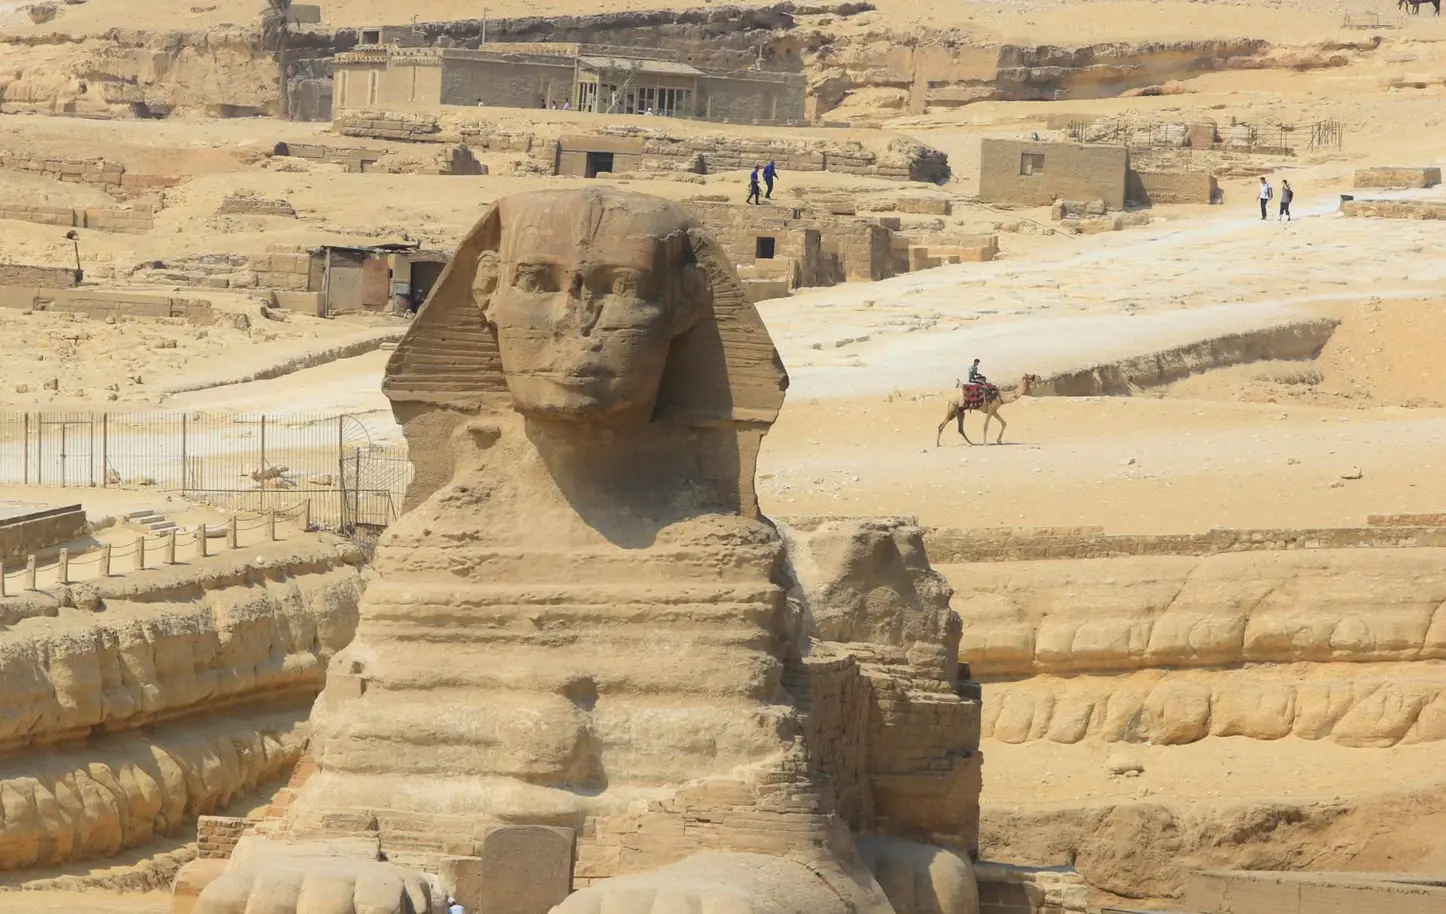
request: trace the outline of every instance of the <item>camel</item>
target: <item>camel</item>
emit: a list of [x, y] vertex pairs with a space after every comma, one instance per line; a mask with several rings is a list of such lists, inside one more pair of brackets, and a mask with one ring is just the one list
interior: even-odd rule
[[992, 385], [986, 387], [984, 400], [968, 401], [966, 390], [967, 384], [956, 379], [957, 398], [951, 398], [945, 419], [939, 424], [936, 434], [936, 447], [940, 446], [940, 438], [944, 427], [951, 421], [957, 421], [958, 432], [969, 445], [974, 445], [965, 432], [964, 425], [965, 414], [973, 409], [983, 412], [985, 416], [983, 439], [987, 445], [987, 431], [991, 419], [997, 419], [1001, 425], [995, 444], [1002, 444], [1002, 438], [1007, 425], [999, 410], [1001, 406], [1008, 404], [1029, 393], [1033, 385], [1041, 379], [1035, 374], [1025, 374], [1018, 385], [1003, 393]]

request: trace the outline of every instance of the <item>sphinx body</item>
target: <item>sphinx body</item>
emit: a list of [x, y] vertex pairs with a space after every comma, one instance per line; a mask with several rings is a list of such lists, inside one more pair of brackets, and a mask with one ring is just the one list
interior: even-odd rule
[[[808, 614], [776, 528], [759, 516], [753, 482], [759, 443], [781, 406], [788, 379], [765, 329], [716, 244], [676, 205], [641, 195], [591, 190], [535, 193], [502, 199], [466, 238], [389, 364], [384, 388], [407, 435], [416, 474], [403, 514], [382, 539], [355, 640], [335, 658], [313, 714], [312, 756], [318, 769], [269, 838], [291, 843], [367, 838], [391, 866], [433, 870], [439, 857], [474, 855], [500, 828], [545, 827], [569, 839], [574, 893], [559, 911], [609, 911], [608, 893], [624, 893], [633, 909], [665, 911], [678, 890], [729, 911], [889, 912], [895, 910], [870, 868], [896, 873], [937, 866], [936, 855], [878, 841], [861, 855], [853, 835], [879, 826], [866, 762], [828, 742], [828, 716], [800, 705], [813, 680], [853, 665], [855, 715], [866, 722], [869, 664], [917, 666], [913, 694], [936, 729], [941, 706], [969, 709], [955, 693], [947, 605], [934, 600], [928, 624], [899, 627], [891, 658], [810, 645]], [[969, 847], [927, 795], [977, 782], [977, 756], [953, 736], [934, 747], [925, 796], [891, 770], [893, 834]], [[237, 866], [201, 892], [198, 912], [233, 910], [253, 891]], [[400, 894], [416, 898], [415, 885], [388, 873]], [[944, 866], [958, 883], [967, 854]]]

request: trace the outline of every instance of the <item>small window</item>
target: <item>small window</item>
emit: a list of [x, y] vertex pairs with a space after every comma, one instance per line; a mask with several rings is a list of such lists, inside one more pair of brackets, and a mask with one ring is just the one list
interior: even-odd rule
[[772, 237], [759, 237], [756, 239], [755, 252], [755, 258], [762, 260], [770, 260], [775, 257], [776, 239]]
[[381, 34], [379, 30], [363, 30], [360, 44], [367, 45], [376, 45], [381, 43]]
[[1040, 174], [1044, 173], [1044, 167], [1045, 156], [1042, 154], [1021, 154], [1020, 175], [1024, 176], [1028, 176]]

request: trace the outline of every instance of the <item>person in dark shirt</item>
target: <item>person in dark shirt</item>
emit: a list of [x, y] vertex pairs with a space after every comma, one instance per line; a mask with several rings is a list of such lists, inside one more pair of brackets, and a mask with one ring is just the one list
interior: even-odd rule
[[749, 179], [749, 192], [747, 200], [749, 204], [761, 205], [760, 195], [759, 172], [759, 166], [755, 165], [750, 174]]
[[777, 172], [774, 161], [770, 160], [764, 168], [762, 172], [762, 176], [766, 186], [765, 198], [771, 199]]
[[1293, 198], [1293, 190], [1287, 180], [1282, 180], [1281, 185], [1281, 192], [1279, 206], [1279, 220], [1292, 221], [1290, 208]]

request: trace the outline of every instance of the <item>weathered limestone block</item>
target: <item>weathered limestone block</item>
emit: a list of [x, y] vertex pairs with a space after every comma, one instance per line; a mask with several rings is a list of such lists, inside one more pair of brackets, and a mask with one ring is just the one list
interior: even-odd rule
[[1353, 178], [1353, 187], [1360, 189], [1409, 189], [1433, 187], [1441, 183], [1441, 169], [1437, 167], [1375, 167], [1355, 170]]
[[253, 791], [259, 783], [281, 776], [299, 758], [304, 738], [305, 702], [289, 710], [216, 717], [204, 723], [161, 727], [145, 735], [123, 734], [96, 738], [82, 748], [65, 751], [46, 750], [19, 763], [19, 770], [0, 772], [0, 798], [5, 813], [0, 829], [0, 870], [53, 866], [78, 860], [110, 856], [158, 837], [179, 835], [198, 815], [212, 812]]
[[[72, 596], [85, 606], [104, 607], [104, 613], [77, 613], [29, 619], [27, 625], [0, 633], [0, 670], [4, 671], [6, 688], [0, 691], [0, 748], [13, 751], [29, 745], [79, 737], [98, 729], [113, 732], [203, 708], [213, 710], [226, 704], [263, 697], [306, 701], [320, 689], [327, 661], [350, 640], [363, 587], [360, 575], [328, 542], [299, 550], [295, 544], [261, 549], [261, 554], [279, 560], [274, 568], [249, 567], [241, 560], [215, 566], [205, 578], [190, 570], [162, 571], [73, 587]], [[37, 616], [46, 611], [43, 598], [33, 606]]]
[[1446, 576], [1440, 571], [1445, 550], [1431, 546], [1407, 549], [1327, 549], [1093, 559], [1081, 561], [975, 562], [944, 567], [961, 605], [970, 607], [959, 651], [981, 677], [1072, 672], [1116, 672], [1155, 668], [1204, 668], [1244, 663], [1372, 663], [1446, 658]]
[[1046, 675], [1016, 682], [984, 685], [982, 734], [1013, 744], [1042, 739], [1071, 744], [1088, 738], [1176, 745], [1218, 735], [1270, 740], [1292, 735], [1304, 739], [1328, 739], [1344, 746], [1378, 747], [1443, 739], [1442, 713], [1446, 706], [1446, 673], [1432, 665], [1399, 663], [1381, 664], [1330, 664], [1313, 671], [1268, 666], [1218, 671], [1144, 671], [1111, 677], [1058, 678]]
[[574, 839], [571, 829], [536, 826], [502, 826], [489, 830], [477, 843], [477, 856], [445, 859], [441, 864], [440, 881], [466, 910], [480, 914], [546, 914], [566, 899], [572, 890]]

